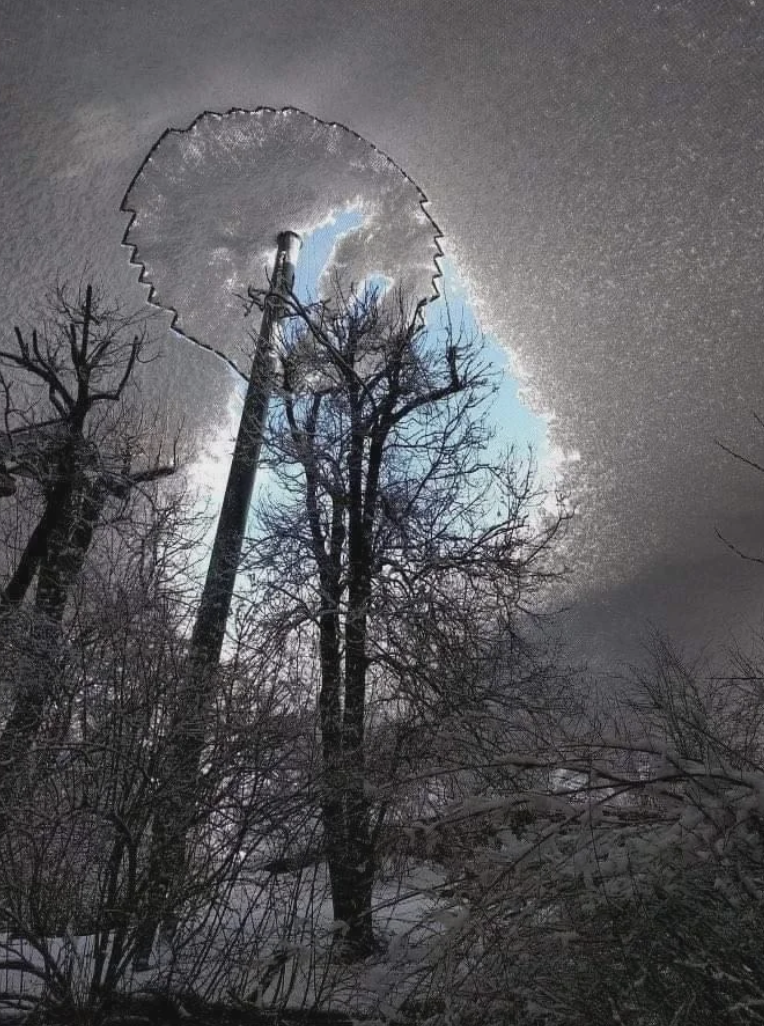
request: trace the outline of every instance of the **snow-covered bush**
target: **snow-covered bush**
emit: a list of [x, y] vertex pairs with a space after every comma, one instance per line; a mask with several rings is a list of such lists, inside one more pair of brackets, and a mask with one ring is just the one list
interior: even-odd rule
[[559, 736], [547, 750], [507, 755], [506, 767], [546, 766], [547, 786], [533, 786], [482, 806], [473, 800], [451, 808], [442, 820], [452, 823], [489, 812], [500, 847], [482, 846], [467, 861], [452, 909], [442, 912], [444, 930], [432, 940], [431, 965], [449, 964], [450, 983], [433, 971], [429, 984], [444, 1008], [432, 1022], [511, 1022], [520, 1026], [562, 1026], [627, 1023], [637, 1026], [764, 1022], [764, 751], [764, 678], [757, 673], [715, 679], [697, 666], [688, 668], [665, 641], [657, 643], [654, 669], [633, 682], [628, 702], [622, 702], [607, 734], [598, 726], [588, 738]]

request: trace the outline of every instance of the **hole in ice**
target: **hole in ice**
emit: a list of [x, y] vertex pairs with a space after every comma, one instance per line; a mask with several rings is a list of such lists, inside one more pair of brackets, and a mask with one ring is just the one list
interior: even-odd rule
[[450, 319], [455, 335], [461, 330], [466, 337], [484, 338], [486, 346], [485, 354], [491, 370], [497, 374], [499, 385], [492, 411], [497, 430], [491, 446], [490, 456], [500, 458], [502, 450], [513, 444], [521, 457], [531, 447], [540, 473], [540, 484], [547, 487], [553, 484], [554, 471], [548, 435], [548, 420], [542, 415], [535, 413], [523, 398], [521, 380], [512, 374], [510, 353], [493, 336], [483, 334], [467, 293], [452, 262], [447, 258], [442, 258], [441, 265], [440, 294], [426, 307], [426, 321], [431, 331], [444, 330]]
[[[316, 246], [327, 243], [322, 231], [333, 220], [345, 226], [332, 243], [333, 261], [346, 281], [366, 282], [376, 275], [391, 279], [411, 295], [427, 297], [434, 295], [440, 232], [425, 210], [426, 197], [403, 171], [376, 148], [343, 126], [325, 123], [299, 110], [262, 108], [255, 111], [232, 110], [225, 114], [204, 113], [187, 130], [170, 130], [161, 137], [134, 178], [121, 207], [132, 215], [124, 239], [150, 291], [150, 301], [175, 313], [174, 329], [192, 341], [213, 350], [246, 374], [247, 330], [241, 298], [249, 285], [264, 286], [279, 231], [290, 229], [306, 236], [316, 233]], [[349, 231], [347, 217], [362, 217]]]
[[[410, 295], [435, 296], [434, 280], [440, 276], [440, 232], [428, 213], [426, 195], [383, 153], [344, 126], [327, 123], [296, 109], [204, 113], [185, 130], [169, 130], [159, 140], [132, 181], [121, 206], [132, 215], [124, 240], [150, 289], [150, 301], [174, 312], [176, 332], [221, 356], [247, 376], [250, 322], [244, 320], [242, 299], [249, 284], [264, 285], [279, 230], [300, 231], [304, 241], [297, 271], [296, 290], [304, 298], [316, 296], [336, 268], [346, 283], [400, 287]], [[523, 404], [520, 385], [507, 370], [507, 353], [489, 338], [488, 356], [503, 376], [494, 414], [501, 430], [496, 445], [513, 441], [521, 449], [532, 444], [542, 465], [548, 455], [546, 421]], [[435, 330], [449, 302], [453, 324], [478, 335], [476, 319], [453, 267], [445, 262], [442, 294], [427, 310], [428, 322]], [[234, 421], [240, 405], [237, 387], [228, 405]], [[221, 450], [220, 471], [225, 476], [228, 462]]]
[[337, 214], [327, 223], [304, 235], [295, 275], [295, 293], [303, 301], [315, 300], [321, 289], [321, 280], [331, 273], [332, 256], [339, 238], [363, 226], [364, 217], [361, 211], [356, 208], [350, 208]]

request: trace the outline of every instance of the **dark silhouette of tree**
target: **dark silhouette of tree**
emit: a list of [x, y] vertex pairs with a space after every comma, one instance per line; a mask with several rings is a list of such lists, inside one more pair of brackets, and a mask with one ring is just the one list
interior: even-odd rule
[[389, 802], [374, 799], [379, 784], [368, 761], [373, 721], [393, 724], [393, 748], [413, 750], [437, 720], [480, 702], [499, 643], [508, 651], [532, 592], [553, 574], [546, 556], [564, 517], [542, 515], [529, 472], [522, 472], [513, 458], [496, 462], [490, 459], [486, 401], [494, 390], [478, 341], [456, 335], [450, 324], [439, 333], [426, 329], [423, 303], [409, 309], [400, 296], [383, 298], [375, 291], [338, 293], [332, 301], [306, 307], [293, 295], [286, 300], [292, 331], [283, 359], [280, 400], [269, 438], [271, 470], [279, 486], [260, 506], [257, 531], [247, 563], [255, 596], [250, 609], [252, 644], [261, 644], [265, 657], [316, 633], [318, 680], [317, 694], [323, 762], [320, 803], [335, 920], [341, 923], [347, 956], [361, 958], [373, 951], [372, 889], [377, 863], [375, 848]]
[[127, 398], [135, 366], [148, 359], [145, 318], [110, 304], [89, 285], [73, 296], [64, 286], [57, 289], [51, 305], [51, 314], [40, 330], [14, 329], [13, 344], [0, 348], [0, 389], [4, 398], [4, 429], [0, 438], [6, 499], [16, 490], [16, 478], [29, 484], [24, 499], [41, 502], [41, 511], [0, 594], [0, 613], [6, 648], [19, 630], [17, 615], [36, 578], [33, 613], [24, 629], [27, 670], [17, 680], [10, 712], [0, 735], [0, 826], [6, 787], [39, 731], [46, 705], [56, 687], [59, 633], [69, 597], [85, 563], [97, 527], [104, 522], [109, 502], [115, 517], [133, 491], [176, 471], [175, 450], [171, 462], [162, 461], [160, 448], [150, 454], [144, 442], [148, 435]]

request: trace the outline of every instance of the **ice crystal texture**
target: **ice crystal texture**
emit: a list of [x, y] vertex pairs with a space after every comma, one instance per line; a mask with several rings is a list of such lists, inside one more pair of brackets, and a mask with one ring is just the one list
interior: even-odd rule
[[234, 110], [225, 114], [205, 113], [186, 130], [168, 130], [154, 147], [128, 191], [123, 206], [134, 214], [124, 240], [134, 248], [133, 259], [143, 266], [143, 279], [152, 285], [152, 302], [177, 313], [175, 328], [193, 340], [224, 355], [241, 369], [247, 368], [252, 322], [244, 319], [243, 297], [249, 285], [265, 286], [279, 231], [290, 229], [306, 235], [350, 209], [361, 213], [363, 222], [338, 238], [321, 281], [327, 287], [337, 275], [345, 285], [383, 276], [420, 298], [432, 296], [438, 246], [437, 228], [424, 209], [425, 197], [412, 181], [380, 151], [344, 127], [323, 122], [295, 109], [275, 110], [264, 108], [254, 111]]

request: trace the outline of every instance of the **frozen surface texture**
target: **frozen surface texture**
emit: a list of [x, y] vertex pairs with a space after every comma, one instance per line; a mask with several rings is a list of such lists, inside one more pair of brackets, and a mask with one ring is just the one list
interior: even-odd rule
[[[741, 561], [718, 541], [716, 527], [742, 550], [762, 555], [762, 476], [716, 447], [717, 438], [761, 463], [764, 437], [751, 413], [764, 413], [764, 118], [762, 114], [763, 0], [572, 0], [568, 3], [393, 0], [375, 3], [251, 0], [147, 0], [94, 4], [62, 0], [3, 4], [0, 38], [0, 226], [0, 320], [5, 331], [32, 318], [41, 291], [59, 277], [76, 282], [87, 264], [130, 309], [147, 299], [120, 243], [130, 217], [118, 207], [150, 147], [167, 127], [185, 128], [202, 110], [293, 105], [352, 127], [378, 145], [424, 189], [444, 235], [443, 246], [485, 331], [506, 348], [537, 409], [553, 415], [550, 438], [564, 453], [579, 452], [571, 584], [572, 634], [588, 659], [622, 650], [651, 621], [700, 646], [761, 620], [764, 586], [760, 565]], [[225, 363], [163, 331], [170, 317], [155, 320], [163, 358], [146, 369], [144, 386], [160, 416], [210, 438], [227, 418], [232, 380]], [[624, 655], [641, 659], [636, 642]]]
[[389, 158], [354, 132], [295, 109], [258, 108], [200, 115], [187, 130], [167, 130], [151, 151], [125, 196], [122, 208], [133, 214], [124, 241], [133, 248], [133, 261], [142, 265], [142, 279], [152, 287], [151, 301], [178, 314], [174, 328], [193, 341], [220, 354], [245, 373], [248, 367], [249, 332], [257, 325], [243, 319], [247, 285], [265, 286], [278, 232], [288, 229], [307, 235], [348, 210], [360, 211], [363, 223], [338, 237], [322, 279], [325, 287], [337, 277], [345, 286], [381, 275], [390, 279], [411, 295], [428, 298], [435, 294], [439, 230], [425, 210], [426, 196]]

